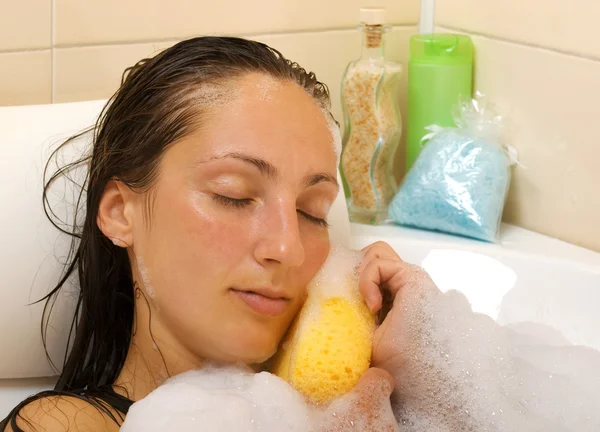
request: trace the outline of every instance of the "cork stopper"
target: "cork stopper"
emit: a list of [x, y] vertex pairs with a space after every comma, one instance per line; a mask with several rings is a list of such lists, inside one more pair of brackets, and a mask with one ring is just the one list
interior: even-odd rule
[[377, 29], [373, 29], [370, 25], [366, 30], [366, 48], [379, 48], [382, 43], [382, 33], [381, 28]]

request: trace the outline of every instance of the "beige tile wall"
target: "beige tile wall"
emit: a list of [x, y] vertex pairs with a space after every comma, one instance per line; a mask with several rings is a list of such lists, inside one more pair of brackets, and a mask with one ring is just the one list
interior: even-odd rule
[[137, 61], [190, 36], [209, 34], [239, 35], [268, 42], [288, 56], [316, 72], [318, 77], [331, 87], [335, 102], [334, 110], [339, 117], [339, 82], [345, 66], [358, 52], [359, 40], [354, 29], [358, 19], [358, 9], [363, 6], [380, 6], [386, 8], [387, 21], [395, 27], [387, 50], [396, 60], [407, 61], [407, 35], [415, 31], [419, 10], [419, 0], [305, 0], [301, 1], [281, 0], [232, 0], [216, 2], [193, 0], [18, 0], [0, 0], [0, 105], [75, 101], [109, 97], [117, 88], [123, 70]]
[[[384, 6], [394, 29], [389, 38], [388, 55], [406, 64], [408, 53], [407, 40], [418, 20], [418, 0], [361, 0], [303, 1], [271, 0], [211, 2], [186, 0], [18, 0], [0, 0], [0, 101], [0, 105], [73, 101], [108, 97], [117, 87], [124, 68], [186, 37], [202, 34], [235, 34], [265, 41], [314, 72], [331, 87], [335, 115], [341, 119], [338, 83], [346, 63], [357, 55], [359, 40], [354, 29], [359, 6]], [[600, 13], [600, 2], [548, 0], [515, 1], [437, 0], [436, 15], [440, 31], [459, 31], [473, 34], [477, 49], [476, 87], [489, 95], [512, 120], [512, 142], [519, 149], [525, 169], [516, 169], [505, 217], [507, 221], [589, 247], [600, 250], [600, 194], [595, 189], [600, 186], [600, 169], [595, 168], [600, 158], [600, 129], [594, 127], [600, 90], [600, 34], [595, 22]]]
[[191, 36], [206, 34], [240, 35], [268, 43], [316, 74], [331, 90], [334, 116], [342, 120], [339, 87], [342, 74], [348, 62], [359, 55], [361, 41], [356, 28], [359, 8], [365, 6], [385, 7], [387, 21], [394, 26], [387, 39], [387, 52], [390, 58], [406, 64], [408, 56], [408, 36], [415, 32], [419, 13], [419, 0], [305, 0], [301, 1], [285, 0], [232, 0], [217, 2], [190, 0], [26, 0], [19, 2], [0, 0], [0, 10], [9, 12], [0, 16], [0, 105], [27, 104], [74, 101], [107, 98], [117, 89], [124, 69], [138, 61]]
[[0, 105], [12, 105], [42, 103], [51, 103], [51, 50], [46, 50], [19, 52], [12, 52], [0, 54]]
[[[54, 101], [61, 102], [102, 98], [109, 96], [118, 86], [124, 69], [144, 57], [148, 56], [176, 42], [163, 42], [117, 45], [91, 46], [55, 49], [55, 67]], [[315, 72], [318, 78], [328, 84], [334, 104], [333, 111], [336, 118], [341, 119], [341, 111], [339, 99], [339, 83], [348, 61], [360, 55], [360, 36], [354, 29], [309, 32], [253, 35], [248, 37], [264, 42], [277, 49], [306, 68]], [[408, 55], [408, 37], [417, 28], [413, 26], [398, 26], [393, 28], [387, 38], [387, 51], [390, 58], [406, 64]]]
[[[394, 26], [387, 38], [387, 54], [391, 59], [406, 64], [408, 56], [408, 37], [415, 32], [419, 13], [419, 0], [254, 0], [233, 0], [213, 2], [194, 0], [47, 0], [0, 0], [0, 105], [10, 105], [76, 101], [108, 98], [118, 87], [124, 69], [145, 57], [151, 56], [185, 38], [197, 35], [216, 34], [238, 35], [266, 42], [314, 73], [330, 87], [335, 117], [342, 121], [339, 87], [342, 75], [348, 62], [359, 55], [361, 40], [356, 28], [359, 8], [365, 6], [386, 7], [386, 21]], [[401, 101], [405, 101], [406, 75], [405, 76]], [[400, 151], [398, 166], [403, 166], [402, 155]]]
[[600, 28], [596, 24], [600, 11], [600, 2], [581, 0], [543, 0], [519, 1], [437, 0], [436, 17], [439, 31], [455, 31], [471, 33], [476, 47], [475, 87], [490, 97], [510, 120], [509, 136], [512, 144], [518, 149], [524, 167], [514, 170], [513, 182], [505, 214], [505, 221], [600, 251], [600, 130], [598, 126], [600, 91]]
[[51, 32], [52, 25], [51, 6], [51, 0], [0, 0], [0, 52], [50, 48], [52, 43]]
[[389, 22], [395, 24], [415, 24], [418, 19], [418, 0], [328, 0], [252, 0], [205, 1], [191, 0], [55, 0], [56, 27], [55, 32], [57, 45], [102, 44], [126, 41], [149, 41], [170, 38], [183, 38], [194, 34], [223, 33], [245, 34], [284, 33], [313, 30], [349, 28], [356, 25], [358, 9], [364, 6], [385, 6]]
[[557, 51], [591, 57], [600, 58], [600, 28], [597, 21], [600, 16], [600, 2], [595, 0], [494, 0], [436, 0], [436, 23], [441, 26], [465, 30], [469, 32], [541, 47], [547, 47]]

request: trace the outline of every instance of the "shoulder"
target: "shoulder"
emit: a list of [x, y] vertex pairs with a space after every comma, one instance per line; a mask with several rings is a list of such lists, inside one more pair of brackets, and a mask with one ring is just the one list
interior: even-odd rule
[[[119, 431], [119, 425], [104, 411], [96, 407], [89, 402], [70, 396], [48, 396], [30, 402], [21, 409], [16, 420], [17, 426], [25, 432], [73, 432], [77, 431], [96, 432], [115, 432]], [[14, 432], [9, 423], [4, 432]], [[115, 411], [110, 410], [118, 420], [119, 416]]]

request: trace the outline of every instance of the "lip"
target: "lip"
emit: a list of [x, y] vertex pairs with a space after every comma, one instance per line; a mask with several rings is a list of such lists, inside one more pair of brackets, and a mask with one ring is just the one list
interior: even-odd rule
[[263, 288], [248, 290], [241, 290], [232, 288], [231, 291], [256, 313], [267, 316], [272, 317], [278, 316], [284, 313], [289, 303], [290, 299], [282, 295], [278, 292], [269, 288]]

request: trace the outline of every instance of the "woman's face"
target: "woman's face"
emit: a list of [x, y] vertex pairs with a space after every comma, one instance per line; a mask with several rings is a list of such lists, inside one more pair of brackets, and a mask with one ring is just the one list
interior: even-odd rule
[[273, 355], [279, 342], [304, 301], [306, 286], [326, 259], [330, 244], [325, 220], [338, 191], [333, 137], [325, 115], [312, 98], [298, 85], [252, 74], [234, 83], [235, 93], [232, 101], [204, 115], [201, 128], [168, 148], [159, 164], [159, 176], [151, 192], [137, 203], [133, 228], [133, 252], [138, 281], [152, 309], [152, 331], [158, 336], [157, 345], [164, 349], [161, 343], [183, 356], [219, 361], [261, 362]]

